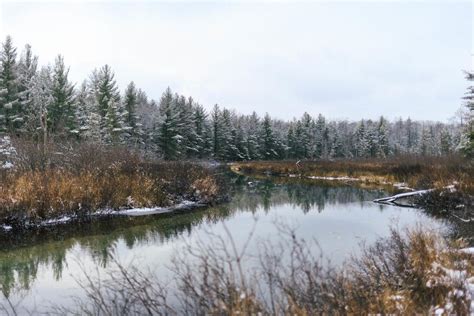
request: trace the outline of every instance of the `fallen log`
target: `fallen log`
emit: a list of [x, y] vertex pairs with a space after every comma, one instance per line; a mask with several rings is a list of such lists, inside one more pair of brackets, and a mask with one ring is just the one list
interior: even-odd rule
[[[424, 189], [426, 190], [421, 190], [409, 192], [402, 193], [387, 197], [376, 199], [372, 201], [376, 203], [387, 204], [400, 205], [396, 203], [397, 200], [413, 196], [421, 196], [428, 193], [435, 191], [437, 189]], [[443, 190], [448, 190], [452, 192], [456, 190], [454, 185], [450, 185], [445, 187], [444, 186]]]
[[394, 204], [398, 199], [414, 196], [420, 196], [426, 194], [435, 190], [436, 189], [429, 189], [425, 190], [422, 190], [397, 194], [392, 196], [377, 199], [373, 200], [373, 202], [378, 203], [390, 204]]

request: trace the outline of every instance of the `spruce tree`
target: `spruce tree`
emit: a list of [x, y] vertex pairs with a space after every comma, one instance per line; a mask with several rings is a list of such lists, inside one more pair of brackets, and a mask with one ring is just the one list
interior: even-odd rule
[[18, 80], [19, 84], [18, 91], [18, 95], [21, 108], [24, 110], [24, 119], [23, 130], [27, 133], [31, 135], [35, 132], [35, 125], [37, 122], [31, 120], [28, 118], [34, 115], [33, 111], [32, 96], [33, 78], [37, 75], [38, 57], [33, 55], [32, 51], [31, 46], [27, 44], [23, 52], [22, 52], [20, 60], [18, 64]]
[[[91, 77], [90, 82], [91, 87], [94, 98], [94, 106], [100, 120], [100, 138], [102, 142], [115, 142], [119, 141], [118, 134], [122, 134], [122, 129], [119, 133], [118, 131], [113, 132], [116, 128], [121, 128], [124, 126], [116, 127], [117, 122], [121, 122], [122, 113], [118, 112], [121, 110], [121, 106], [119, 105], [120, 97], [115, 79], [115, 76], [110, 66], [106, 65], [97, 70], [94, 71]], [[112, 113], [112, 111], [117, 111], [116, 113]], [[109, 134], [112, 132], [114, 135]]]
[[181, 141], [182, 141], [181, 137], [178, 133], [178, 117], [179, 113], [176, 112], [176, 100], [173, 95], [169, 86], [163, 94], [160, 100], [159, 108], [161, 119], [158, 125], [158, 133], [157, 138], [160, 151], [164, 159], [169, 160], [177, 159], [181, 154], [179, 150]]
[[36, 76], [32, 80], [31, 94], [32, 100], [32, 110], [28, 119], [37, 139], [43, 141], [43, 143], [48, 143], [48, 134], [49, 130], [48, 123], [48, 109], [53, 101], [52, 92], [53, 81], [51, 68], [48, 66], [46, 67], [42, 67]]
[[197, 158], [201, 159], [210, 156], [211, 152], [212, 145], [211, 134], [209, 126], [207, 120], [207, 114], [205, 110], [202, 105], [198, 104], [194, 107], [194, 128], [196, 137], [195, 144], [195, 150]]
[[325, 143], [327, 140], [327, 135], [325, 135], [326, 126], [326, 122], [324, 117], [320, 114], [319, 114], [315, 124], [315, 144], [314, 157], [316, 158], [320, 158], [324, 157], [326, 144]]
[[367, 135], [366, 125], [363, 119], [359, 124], [355, 133], [355, 149], [354, 153], [356, 157], [362, 158], [366, 158], [368, 156], [369, 152], [369, 145]]
[[137, 90], [133, 81], [130, 82], [125, 91], [124, 99], [124, 129], [127, 133], [127, 137], [128, 143], [135, 147], [142, 143], [142, 137], [143, 133], [142, 126], [140, 119], [137, 113], [138, 100], [138, 94]]
[[270, 160], [278, 158], [278, 154], [276, 150], [276, 146], [274, 134], [273, 132], [271, 119], [268, 112], [264, 117], [261, 128], [261, 157], [266, 160]]
[[63, 56], [57, 56], [53, 70], [52, 83], [52, 101], [49, 105], [48, 112], [48, 126], [50, 131], [54, 134], [58, 134], [63, 137], [72, 136], [70, 135], [78, 136], [79, 132], [76, 122], [76, 112], [74, 100], [74, 86], [69, 82], [68, 77], [69, 70], [65, 67]]
[[[460, 146], [461, 149], [467, 157], [474, 157], [474, 86], [470, 85], [467, 90], [463, 98], [465, 101], [465, 105], [469, 111], [468, 120], [466, 125], [465, 130]], [[465, 72], [465, 78], [470, 82], [474, 82], [474, 72]]]
[[386, 158], [389, 154], [389, 144], [387, 126], [387, 122], [383, 116], [379, 118], [379, 121], [377, 127], [377, 139], [378, 147], [377, 156], [381, 158]]
[[7, 35], [5, 42], [2, 43], [0, 54], [0, 133], [8, 131], [8, 132], [15, 133], [22, 127], [24, 120], [24, 112], [19, 99], [18, 91], [19, 87], [17, 66], [16, 59], [17, 54], [16, 49], [13, 45], [12, 38]]

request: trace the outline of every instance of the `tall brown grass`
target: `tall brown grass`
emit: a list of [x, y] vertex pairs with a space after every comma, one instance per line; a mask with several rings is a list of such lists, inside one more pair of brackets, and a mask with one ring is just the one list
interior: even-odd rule
[[96, 210], [105, 208], [115, 210], [122, 208], [168, 206], [179, 202], [184, 199], [211, 202], [224, 195], [224, 188], [211, 170], [195, 163], [181, 162], [146, 161], [137, 154], [122, 148], [102, 147], [90, 144], [62, 144], [52, 145], [45, 151], [36, 144], [23, 141], [16, 143], [17, 154], [13, 161], [16, 168], [0, 174], [0, 221], [17, 224], [25, 220], [34, 221], [69, 214], [81, 216]]
[[305, 176], [338, 177], [354, 177], [366, 182], [379, 183], [387, 183], [404, 182], [414, 188], [423, 188], [442, 187], [457, 182], [460, 189], [470, 194], [474, 194], [474, 161], [453, 154], [452, 156], [434, 157], [408, 156], [402, 156], [384, 159], [332, 160], [302, 161], [298, 163], [294, 161], [270, 161], [238, 162], [233, 164], [232, 168], [237, 171], [250, 174], [255, 173], [262, 174], [285, 175], [292, 174]]

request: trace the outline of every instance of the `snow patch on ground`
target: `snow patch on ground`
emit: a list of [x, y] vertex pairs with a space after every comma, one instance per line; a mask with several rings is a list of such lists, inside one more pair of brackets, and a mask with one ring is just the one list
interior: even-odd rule
[[10, 231], [12, 228], [12, 226], [8, 225], [1, 225], [0, 228], [1, 229], [5, 231]]
[[135, 208], [117, 211], [112, 211], [110, 214], [124, 215], [129, 216], [142, 216], [147, 215], [160, 214], [172, 212], [180, 210], [183, 210], [198, 206], [205, 205], [202, 203], [190, 201], [184, 201], [176, 205], [169, 207], [144, 208]]
[[14, 166], [11, 162], [7, 161], [1, 166], [1, 169], [10, 169], [14, 167]]
[[[198, 202], [190, 201], [185, 200], [175, 205], [168, 207], [140, 208], [135, 208], [119, 210], [105, 209], [99, 210], [88, 215], [92, 217], [97, 217], [109, 215], [114, 216], [114, 215], [123, 216], [141, 216], [159, 214], [167, 213], [184, 210], [188, 210], [196, 207], [205, 206], [206, 204], [202, 202]], [[43, 227], [50, 226], [67, 223], [80, 217], [76, 215], [65, 215], [60, 217], [48, 219], [37, 223], [26, 222], [25, 225], [27, 227]], [[0, 229], [7, 231], [11, 230], [14, 227], [7, 225], [1, 225]]]
[[464, 248], [460, 250], [460, 251], [465, 253], [474, 255], [474, 247], [470, 247], [472, 248]]
[[314, 176], [309, 176], [306, 178], [313, 179], [321, 180], [338, 181], [360, 181], [360, 179], [356, 178], [346, 177], [348, 176], [340, 177], [332, 177]]
[[406, 183], [402, 182], [398, 183], [394, 183], [393, 186], [397, 188], [397, 189], [411, 191], [416, 191], [412, 188], [408, 187], [408, 185]]

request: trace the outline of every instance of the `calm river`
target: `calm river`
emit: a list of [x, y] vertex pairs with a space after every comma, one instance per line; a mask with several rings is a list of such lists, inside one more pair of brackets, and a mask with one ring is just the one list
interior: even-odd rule
[[144, 269], [151, 269], [164, 278], [169, 272], [170, 259], [175, 251], [185, 243], [205, 237], [209, 231], [220, 234], [224, 233], [223, 222], [237, 243], [243, 244], [256, 220], [255, 233], [248, 251], [254, 250], [259, 240], [275, 239], [279, 236], [275, 222], [284, 222], [296, 227], [300, 237], [317, 240], [326, 257], [337, 264], [352, 254], [356, 254], [362, 241], [369, 243], [379, 237], [388, 236], [391, 225], [402, 227], [419, 223], [448, 231], [447, 226], [423, 214], [420, 210], [374, 204], [371, 200], [388, 194], [382, 190], [362, 188], [331, 182], [266, 179], [258, 180], [241, 176], [232, 176], [232, 202], [215, 207], [196, 210], [190, 212], [130, 218], [115, 218], [87, 223], [58, 227], [45, 233], [27, 233], [21, 236], [2, 235], [0, 254], [0, 284], [3, 294], [0, 304], [6, 302], [5, 297], [9, 297], [12, 303], [18, 305], [20, 313], [25, 313], [29, 310], [41, 311], [51, 304], [71, 304], [71, 296], [82, 295], [76, 281], [83, 277], [83, 271], [103, 274], [111, 267], [111, 254], [126, 264], [130, 262]]

